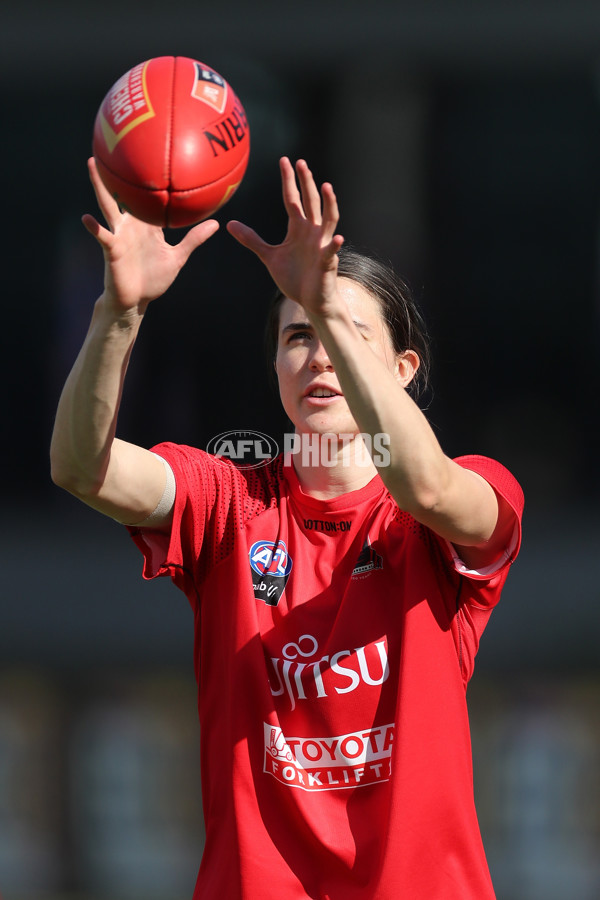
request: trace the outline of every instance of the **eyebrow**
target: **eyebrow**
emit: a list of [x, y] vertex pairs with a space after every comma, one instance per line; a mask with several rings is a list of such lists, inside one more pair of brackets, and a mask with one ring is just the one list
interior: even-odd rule
[[[283, 328], [281, 334], [284, 335], [290, 333], [294, 333], [299, 331], [314, 330], [312, 324], [306, 320], [302, 322], [297, 322], [291, 323]], [[370, 334], [373, 332], [373, 328], [369, 325], [357, 319], [352, 320], [359, 331]]]

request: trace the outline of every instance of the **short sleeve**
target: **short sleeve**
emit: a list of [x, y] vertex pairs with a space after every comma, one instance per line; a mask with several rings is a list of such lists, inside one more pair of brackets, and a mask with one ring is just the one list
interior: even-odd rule
[[456, 570], [469, 578], [488, 581], [506, 570], [516, 559], [520, 550], [522, 535], [522, 518], [524, 506], [524, 495], [521, 486], [509, 470], [496, 460], [480, 455], [459, 456], [454, 462], [481, 475], [506, 502], [513, 519], [511, 538], [500, 557], [493, 565], [477, 570], [469, 569], [461, 559], [452, 544], [448, 545]]
[[479, 473], [506, 502], [509, 513], [513, 519], [511, 537], [500, 558], [489, 568], [475, 571], [468, 569], [458, 555], [455, 547], [444, 540], [443, 554], [446, 561], [446, 576], [450, 586], [447, 611], [449, 616], [463, 678], [466, 685], [472, 674], [480, 640], [494, 608], [500, 599], [511, 565], [517, 557], [521, 544], [521, 524], [524, 505], [524, 496], [521, 487], [510, 471], [497, 461], [483, 456], [471, 455], [454, 459], [458, 464]]
[[147, 579], [169, 575], [194, 606], [198, 598], [198, 591], [209, 569], [232, 552], [236, 533], [242, 529], [247, 519], [264, 508], [273, 492], [272, 485], [277, 480], [266, 467], [259, 475], [252, 471], [240, 469], [228, 460], [215, 457], [199, 449], [172, 443], [162, 443], [152, 448], [153, 452], [167, 461], [174, 472], [176, 486], [172, 525], [169, 533], [131, 526], [128, 530], [144, 557], [143, 577]]
[[144, 556], [143, 577], [147, 579], [167, 575], [191, 598], [195, 593], [206, 551], [205, 539], [214, 521], [216, 527], [228, 518], [231, 499], [234, 494], [233, 484], [239, 473], [228, 463], [215, 459], [203, 451], [182, 445], [163, 443], [152, 448], [153, 452], [167, 461], [173, 470], [176, 488], [173, 512], [173, 523], [169, 534], [157, 530], [132, 527], [128, 529], [134, 541]]

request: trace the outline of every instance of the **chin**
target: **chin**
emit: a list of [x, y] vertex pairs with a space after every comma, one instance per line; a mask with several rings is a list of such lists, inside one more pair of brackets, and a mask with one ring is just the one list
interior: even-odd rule
[[319, 434], [354, 435], [358, 434], [358, 429], [354, 420], [344, 420], [315, 414], [300, 422], [295, 424], [296, 433]]
[[348, 409], [329, 410], [323, 409], [306, 410], [298, 407], [288, 408], [284, 405], [284, 410], [296, 433], [301, 434], [348, 434], [355, 435], [359, 433], [358, 427]]

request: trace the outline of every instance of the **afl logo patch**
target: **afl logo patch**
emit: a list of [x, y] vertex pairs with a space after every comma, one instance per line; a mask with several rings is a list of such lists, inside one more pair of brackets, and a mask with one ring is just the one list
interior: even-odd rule
[[254, 542], [250, 549], [249, 556], [255, 599], [260, 600], [271, 606], [275, 606], [279, 603], [292, 568], [292, 560], [283, 541], [277, 542], [263, 540]]
[[223, 112], [225, 108], [227, 99], [227, 84], [224, 79], [213, 70], [199, 62], [195, 62], [195, 78], [191, 93], [195, 97], [205, 102], [219, 113]]

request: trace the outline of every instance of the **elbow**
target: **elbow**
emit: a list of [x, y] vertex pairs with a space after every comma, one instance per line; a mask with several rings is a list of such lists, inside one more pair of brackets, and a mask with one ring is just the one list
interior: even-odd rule
[[75, 476], [73, 472], [63, 465], [51, 460], [50, 473], [51, 480], [54, 485], [72, 494], [79, 495], [80, 491], [79, 481]]
[[50, 474], [51, 480], [55, 486], [67, 490], [72, 477], [72, 467], [69, 462], [64, 450], [64, 442], [60, 440], [55, 426], [49, 450]]
[[56, 459], [51, 456], [50, 465], [50, 477], [54, 485], [81, 499], [89, 498], [98, 491], [98, 485], [64, 462]]
[[74, 468], [61, 450], [60, 445], [53, 436], [52, 443], [50, 447], [50, 477], [52, 482], [58, 487], [71, 492], [75, 481], [74, 472]]
[[[444, 491], [441, 486], [433, 483], [429, 480], [400, 478], [401, 479], [391, 479], [385, 484], [401, 509], [417, 518], [436, 514], [443, 508], [444, 500]], [[385, 483], [387, 479], [382, 475]]]
[[428, 517], [437, 515], [443, 507], [442, 497], [440, 493], [432, 490], [423, 490], [413, 492], [411, 497], [408, 500], [409, 512], [416, 518]]
[[438, 517], [443, 516], [447, 505], [446, 495], [443, 490], [430, 484], [412, 482], [409, 485], [405, 482], [388, 488], [401, 509], [409, 514], [418, 521], [425, 523], [435, 521]]
[[434, 519], [438, 516], [443, 515], [452, 501], [454, 486], [452, 478], [452, 469], [446, 457], [442, 456], [440, 460], [427, 466], [414, 467], [411, 477], [405, 480], [405, 494], [409, 512], [416, 518]]
[[55, 433], [50, 444], [49, 460], [50, 464], [50, 478], [54, 485], [82, 499], [91, 496], [98, 491], [103, 480], [97, 477], [97, 472], [92, 472], [79, 462], [75, 454], [71, 452], [68, 444]]
[[60, 488], [67, 489], [67, 485], [70, 481], [69, 468], [64, 462], [59, 454], [52, 445], [50, 449], [50, 478], [54, 485]]
[[391, 464], [384, 469], [379, 470], [382, 479], [401, 509], [420, 520], [424, 517], [429, 519], [441, 514], [446, 507], [453, 489], [452, 462], [442, 454], [413, 453], [397, 460], [392, 459]]

